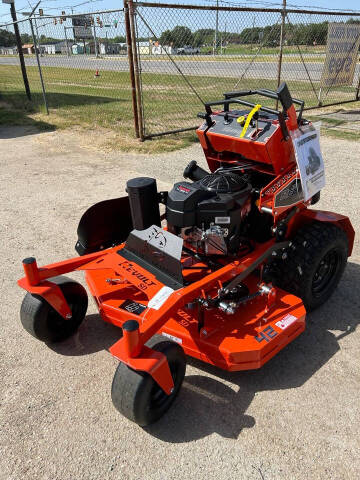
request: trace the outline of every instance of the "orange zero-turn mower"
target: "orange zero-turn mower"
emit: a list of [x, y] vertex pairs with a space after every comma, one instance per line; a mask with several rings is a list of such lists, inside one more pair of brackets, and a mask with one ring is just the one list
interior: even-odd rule
[[[109, 352], [120, 361], [113, 380], [111, 393], [114, 406], [127, 418], [143, 426], [158, 420], [170, 406], [179, 392], [185, 374], [186, 354], [229, 371], [258, 369], [305, 330], [305, 313], [319, 306], [328, 299], [338, 284], [352, 250], [354, 231], [348, 217], [310, 207], [320, 198], [318, 193], [305, 202], [290, 132], [310, 123], [302, 119], [303, 102], [292, 99], [285, 82], [276, 92], [268, 90], [229, 92], [222, 100], [205, 104], [204, 122], [197, 131], [210, 171], [205, 171], [193, 161], [184, 170], [185, 181], [180, 181], [168, 192], [158, 192], [153, 178], [135, 178], [127, 182], [127, 196], [98, 203], [89, 208], [79, 222], [76, 250], [81, 256], [39, 268], [34, 257], [23, 260], [25, 276], [17, 283], [27, 291], [21, 307], [21, 322], [28, 332], [43, 342], [61, 341], [75, 333], [87, 311], [87, 293], [81, 285], [61, 275], [83, 269], [87, 284], [103, 320], [119, 327], [119, 338]], [[244, 100], [253, 95], [275, 99], [282, 106], [280, 111]], [[165, 205], [165, 213], [160, 217], [159, 203]], [[298, 115], [293, 102], [300, 106]]]

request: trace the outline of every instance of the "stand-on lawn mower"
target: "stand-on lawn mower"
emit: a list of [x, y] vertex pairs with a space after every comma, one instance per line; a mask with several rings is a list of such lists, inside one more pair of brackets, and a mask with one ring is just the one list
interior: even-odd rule
[[[38, 268], [34, 257], [23, 260], [25, 276], [17, 283], [28, 292], [21, 305], [21, 322], [28, 332], [43, 342], [61, 341], [72, 335], [84, 319], [87, 308], [87, 293], [81, 285], [61, 275], [77, 270], [84, 270], [87, 283], [103, 320], [119, 327], [119, 339], [109, 350], [120, 362], [114, 376], [111, 393], [114, 406], [127, 418], [143, 426], [158, 420], [170, 406], [179, 392], [185, 374], [186, 354], [229, 371], [258, 369], [305, 330], [305, 313], [326, 302], [337, 286], [353, 247], [354, 231], [348, 218], [338, 214], [308, 208], [320, 198], [318, 193], [305, 202], [290, 133], [310, 124], [302, 118], [304, 102], [292, 99], [285, 82], [276, 92], [264, 89], [226, 93], [222, 100], [205, 104], [204, 123], [196, 130], [211, 172], [205, 171], [192, 160], [183, 173], [186, 181], [180, 181], [168, 192], [158, 192], [153, 178], [135, 178], [127, 182], [127, 196], [98, 203], [88, 209], [80, 220], [76, 247], [79, 257]], [[243, 98], [256, 95], [276, 100], [282, 105], [281, 111], [254, 104]], [[159, 203], [165, 205], [165, 214], [160, 216]], [[298, 116], [293, 102], [300, 106]], [[230, 104], [242, 109], [230, 109]], [[213, 106], [222, 106], [214, 112]]]

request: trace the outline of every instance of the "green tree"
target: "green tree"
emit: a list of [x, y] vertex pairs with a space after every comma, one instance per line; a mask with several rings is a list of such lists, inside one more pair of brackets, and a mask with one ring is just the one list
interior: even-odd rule
[[22, 44], [25, 44], [32, 43], [32, 38], [29, 34], [25, 33], [23, 34], [20, 35], [20, 36]]
[[126, 43], [126, 38], [123, 36], [117, 36], [115, 37], [114, 37], [113, 41], [116, 43]]
[[181, 47], [185, 45], [193, 45], [193, 41], [194, 39], [193, 35], [191, 31], [188, 27], [182, 26], [177, 26], [172, 30], [167, 30], [163, 32], [159, 40], [162, 45], [172, 45], [175, 47]]
[[16, 44], [16, 39], [15, 34], [6, 30], [2, 29], [0, 29], [0, 46], [6, 47], [15, 46]]
[[193, 46], [198, 47], [205, 45], [210, 45], [213, 43], [215, 30], [213, 29], [200, 29], [196, 31], [195, 31], [193, 35]]

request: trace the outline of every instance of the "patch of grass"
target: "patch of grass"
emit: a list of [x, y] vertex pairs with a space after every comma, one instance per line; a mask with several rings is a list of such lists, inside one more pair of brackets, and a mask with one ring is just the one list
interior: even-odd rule
[[[235, 44], [230, 44], [223, 48], [224, 54], [233, 55], [252, 55], [256, 53], [259, 48], [259, 44], [253, 43], [255, 44], [245, 44], [241, 45]], [[325, 53], [325, 46], [316, 46], [300, 45], [299, 47], [302, 54], [319, 55]], [[270, 47], [262, 46], [261, 53], [265, 55], [278, 55], [279, 51], [279, 47]], [[297, 46], [284, 46], [283, 51], [283, 55], [289, 55], [298, 54], [298, 50]], [[212, 53], [213, 51], [212, 47], [202, 47], [202, 53]], [[218, 49], [218, 54], [220, 51], [220, 46]]]
[[355, 132], [344, 130], [330, 129], [326, 129], [326, 128], [321, 131], [325, 133], [325, 135], [335, 138], [336, 138], [354, 141], [359, 142], [360, 138], [360, 134]]
[[[256, 62], [254, 63], [262, 62], [273, 63], [278, 64], [278, 52], [275, 54], [265, 54], [262, 49], [258, 56], [254, 57], [257, 51], [253, 52], [249, 50], [248, 52], [232, 54], [224, 51], [221, 55], [219, 51], [216, 55], [211, 54], [203, 55], [171, 55], [171, 58], [175, 61], [192, 61], [196, 63], [200, 62], [230, 62], [243, 63]], [[302, 57], [300, 56], [298, 50], [293, 54], [283, 55], [283, 63], [302, 63], [302, 58], [305, 60], [306, 64], [311, 63], [324, 63], [324, 56], [314, 56], [311, 54], [302, 53]], [[153, 61], [169, 61], [169, 57], [165, 54], [161, 55], [149, 55], [144, 54], [140, 56], [142, 62]], [[104, 56], [100, 60], [113, 60], [112, 58], [108, 58]]]
[[[32, 94], [32, 102], [28, 101], [25, 95], [19, 67], [8, 65], [0, 65], [0, 90], [3, 102], [1, 123], [22, 124], [29, 122], [37, 122], [41, 129], [49, 124], [56, 129], [80, 129], [88, 135], [90, 141], [106, 149], [118, 149], [126, 151], [163, 152], [185, 147], [197, 139], [193, 131], [180, 134], [156, 138], [141, 144], [134, 136], [134, 129], [129, 72], [100, 70], [100, 77], [94, 77], [94, 70], [52, 67], [42, 67], [50, 114], [46, 116], [37, 67], [26, 67]], [[181, 75], [142, 72], [145, 134], [154, 134], [174, 129], [194, 127], [200, 123], [196, 113], [204, 110], [203, 105]], [[234, 77], [198, 76], [187, 76], [187, 80], [204, 101], [221, 99], [223, 92], [235, 89], [276, 88], [276, 80], [252, 79], [243, 79], [239, 82], [234, 71]], [[288, 85], [294, 97], [309, 99], [306, 106], [317, 105], [317, 99], [308, 83], [288, 81]], [[338, 94], [348, 99], [351, 88], [344, 87], [338, 90]], [[263, 105], [274, 107], [274, 101], [267, 99], [260, 99]]]
[[327, 116], [315, 115], [310, 116], [306, 116], [307, 119], [315, 122], [321, 121], [321, 134], [324, 135], [342, 139], [358, 141], [360, 140], [360, 132], [350, 131], [347, 127], [348, 121], [344, 120], [333, 118]]

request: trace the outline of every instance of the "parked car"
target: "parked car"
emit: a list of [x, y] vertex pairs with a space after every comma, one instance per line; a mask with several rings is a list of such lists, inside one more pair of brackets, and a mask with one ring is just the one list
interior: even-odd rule
[[179, 47], [177, 50], [177, 54], [182, 54], [186, 55], [199, 54], [200, 52], [200, 48], [189, 46], [187, 45], [183, 47]]

